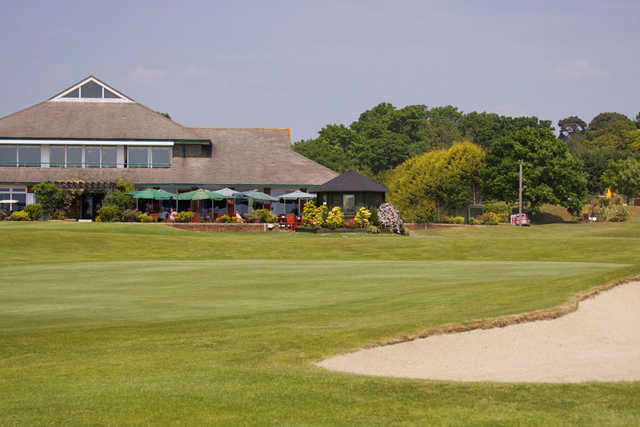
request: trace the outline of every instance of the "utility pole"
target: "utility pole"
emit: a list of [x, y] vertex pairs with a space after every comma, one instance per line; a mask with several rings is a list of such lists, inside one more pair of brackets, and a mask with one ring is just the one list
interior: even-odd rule
[[522, 160], [519, 165], [519, 206], [518, 225], [522, 227], [522, 201], [523, 179], [523, 167]]

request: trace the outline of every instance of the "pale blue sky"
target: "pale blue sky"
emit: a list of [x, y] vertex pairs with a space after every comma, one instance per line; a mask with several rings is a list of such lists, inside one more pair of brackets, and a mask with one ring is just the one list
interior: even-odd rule
[[173, 119], [187, 126], [290, 127], [293, 140], [312, 137], [327, 123], [351, 123], [363, 111], [383, 101], [399, 106], [410, 104], [454, 105], [465, 111], [486, 111], [512, 115], [534, 115], [555, 122], [574, 113], [588, 121], [598, 112], [615, 111], [634, 116], [640, 109], [640, 57], [640, 1], [520, 1], [514, 0], [420, 1], [174, 1], [7, 1], [0, 16], [2, 64], [0, 71], [0, 117], [44, 100], [91, 73], [150, 108], [170, 113]]

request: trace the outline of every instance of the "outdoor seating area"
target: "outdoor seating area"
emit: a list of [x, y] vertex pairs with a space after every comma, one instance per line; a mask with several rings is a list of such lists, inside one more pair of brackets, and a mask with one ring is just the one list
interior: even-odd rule
[[[161, 189], [148, 188], [127, 193], [136, 200], [136, 210], [148, 215], [153, 222], [231, 223], [270, 222], [277, 223], [280, 230], [293, 231], [304, 222], [301, 215], [303, 202], [316, 198], [316, 194], [306, 193], [298, 190], [275, 197], [258, 190], [238, 191], [228, 188], [213, 190], [201, 188], [192, 191], [172, 193]], [[287, 213], [293, 203], [295, 213]], [[265, 214], [269, 216], [268, 220], [264, 219]], [[278, 210], [275, 203], [279, 203]]]

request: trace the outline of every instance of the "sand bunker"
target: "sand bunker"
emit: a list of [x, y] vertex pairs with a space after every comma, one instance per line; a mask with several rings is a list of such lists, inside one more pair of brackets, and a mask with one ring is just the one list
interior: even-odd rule
[[369, 349], [334, 357], [321, 362], [319, 366], [330, 369], [368, 375], [463, 381], [530, 382], [569, 383], [592, 381], [640, 381], [640, 281], [621, 285], [580, 303], [578, 310], [558, 319], [519, 324], [501, 328], [478, 330], [447, 335], [438, 335], [403, 343]]

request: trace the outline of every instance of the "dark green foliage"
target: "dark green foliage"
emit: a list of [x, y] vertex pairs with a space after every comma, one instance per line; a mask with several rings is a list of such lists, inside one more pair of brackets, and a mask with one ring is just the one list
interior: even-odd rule
[[121, 217], [121, 212], [117, 205], [105, 204], [98, 210], [98, 214], [101, 222], [109, 222], [120, 221]]
[[524, 198], [531, 213], [535, 213], [543, 203], [557, 204], [566, 207], [572, 214], [579, 214], [583, 206], [586, 190], [586, 179], [582, 170], [582, 164], [569, 153], [566, 144], [555, 137], [551, 130], [525, 128], [503, 137], [493, 142], [488, 149], [486, 159], [487, 166], [484, 178], [485, 193], [487, 197], [514, 203], [518, 200], [518, 187], [519, 163], [524, 162]]
[[513, 118], [490, 113], [481, 113], [473, 112], [465, 114], [453, 106], [434, 107], [430, 108], [424, 105], [410, 105], [398, 110], [390, 103], [382, 103], [362, 113], [357, 120], [349, 126], [331, 124], [324, 127], [319, 133], [318, 138], [295, 142], [293, 147], [295, 151], [328, 167], [339, 172], [354, 169], [368, 176], [382, 178], [390, 170], [410, 158], [437, 149], [448, 149], [454, 142], [469, 139], [482, 147], [488, 147], [493, 140], [525, 127], [533, 127], [539, 129], [551, 129], [551, 122], [540, 120], [535, 117], [523, 117]]
[[56, 210], [64, 208], [64, 198], [63, 191], [56, 186], [55, 184], [47, 182], [41, 182], [33, 187], [36, 200], [42, 207], [44, 214], [49, 217], [53, 216], [53, 215]]
[[625, 196], [629, 200], [633, 197], [637, 196], [640, 191], [640, 162], [633, 158], [623, 159], [625, 160], [613, 161], [609, 161], [608, 166], [602, 176], [602, 180], [605, 185], [609, 186], [615, 191]]
[[128, 181], [123, 179], [119, 179], [121, 180], [116, 181], [116, 189], [121, 192], [126, 193], [133, 192], [134, 190], [134, 185]]
[[124, 212], [125, 210], [135, 208], [135, 200], [130, 196], [125, 193], [118, 190], [114, 190], [106, 195], [103, 202], [104, 205], [109, 205], [116, 206], [120, 213]]
[[24, 210], [29, 216], [30, 220], [35, 221], [39, 220], [42, 216], [42, 214], [43, 210], [41, 205], [36, 203], [36, 204], [27, 205], [24, 209]]

